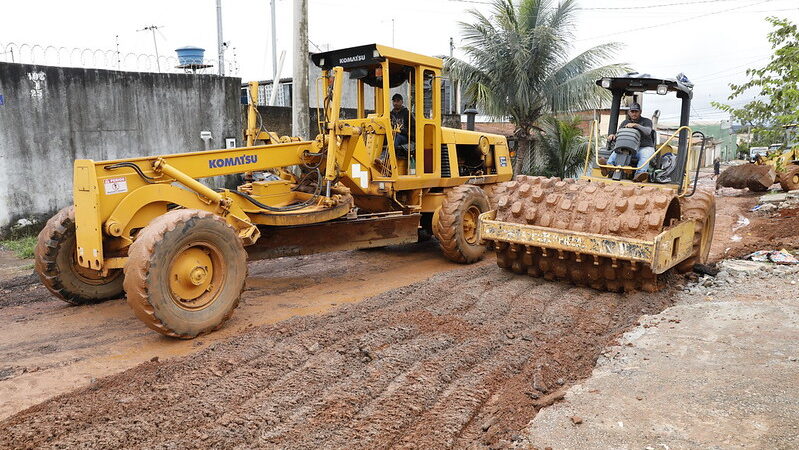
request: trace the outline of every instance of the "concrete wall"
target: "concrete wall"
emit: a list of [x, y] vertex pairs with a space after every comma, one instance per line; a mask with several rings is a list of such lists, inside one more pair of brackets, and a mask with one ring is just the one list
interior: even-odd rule
[[212, 132], [211, 148], [225, 147], [225, 137], [235, 137], [241, 146], [240, 79], [202, 75], [142, 73], [0, 63], [0, 222], [0, 230], [22, 218], [47, 216], [72, 202], [72, 163], [74, 159], [88, 158], [99, 160], [201, 150], [205, 147], [199, 133], [205, 129]]

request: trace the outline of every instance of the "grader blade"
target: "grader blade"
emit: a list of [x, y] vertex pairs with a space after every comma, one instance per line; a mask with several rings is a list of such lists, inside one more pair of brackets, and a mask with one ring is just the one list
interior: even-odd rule
[[251, 260], [303, 255], [318, 253], [359, 249], [383, 246], [413, 243], [418, 241], [418, 230], [421, 214], [406, 215], [398, 214], [374, 214], [352, 219], [343, 219], [308, 225], [272, 227], [260, 227], [262, 237], [254, 244], [246, 248]]

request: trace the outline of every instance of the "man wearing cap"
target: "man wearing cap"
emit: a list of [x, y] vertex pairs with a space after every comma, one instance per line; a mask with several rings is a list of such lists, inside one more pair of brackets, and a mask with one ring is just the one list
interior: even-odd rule
[[[637, 151], [638, 162], [637, 167], [646, 162], [646, 164], [636, 170], [633, 180], [637, 182], [646, 182], [649, 178], [649, 164], [647, 161], [655, 152], [653, 136], [653, 131], [654, 127], [651, 120], [641, 116], [641, 106], [637, 103], [633, 103], [630, 107], [627, 114], [627, 119], [620, 124], [620, 128], [634, 128], [639, 131], [641, 136], [639, 149]], [[615, 165], [617, 155], [614, 151], [606, 163], [610, 165]], [[615, 140], [615, 133], [608, 136], [608, 142]], [[603, 169], [603, 173], [607, 172]]]
[[407, 157], [407, 151], [404, 146], [409, 143], [409, 130], [413, 130], [415, 125], [413, 117], [409, 111], [403, 104], [403, 96], [397, 93], [393, 95], [392, 100], [393, 108], [390, 113], [391, 124], [395, 131], [394, 145], [397, 152], [397, 156], [402, 157]]

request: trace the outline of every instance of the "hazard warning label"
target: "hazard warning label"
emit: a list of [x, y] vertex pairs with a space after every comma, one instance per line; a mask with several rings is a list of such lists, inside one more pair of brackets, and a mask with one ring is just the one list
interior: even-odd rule
[[128, 192], [127, 182], [125, 176], [120, 178], [113, 178], [104, 180], [104, 186], [105, 194], [108, 195], [123, 193]]

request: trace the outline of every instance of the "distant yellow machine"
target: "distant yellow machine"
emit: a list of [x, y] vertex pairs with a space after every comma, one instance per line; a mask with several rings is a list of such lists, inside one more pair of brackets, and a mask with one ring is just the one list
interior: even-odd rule
[[[73, 304], [90, 304], [125, 295], [135, 314], [151, 328], [170, 337], [191, 338], [219, 327], [237, 306], [247, 272], [247, 258], [267, 258], [416, 242], [421, 229], [436, 235], [446, 258], [466, 264], [480, 259], [485, 249], [478, 239], [478, 216], [491, 208], [495, 184], [512, 178], [509, 150], [505, 137], [441, 127], [441, 60], [379, 45], [367, 45], [313, 55], [313, 60], [323, 71], [318, 86], [324, 103], [319, 120], [320, 134], [312, 141], [277, 136], [258, 128], [254, 101], [250, 104], [246, 147], [108, 161], [76, 160], [74, 166], [74, 204], [53, 217], [39, 236], [36, 252], [36, 270], [45, 286], [57, 296]], [[402, 92], [415, 122], [406, 145], [396, 148], [390, 115], [392, 92]], [[213, 189], [198, 179], [242, 173], [266, 173], [265, 179], [249, 181], [235, 189]], [[347, 83], [357, 97], [356, 116], [345, 120], [341, 115], [342, 95]]]
[[772, 166], [776, 172], [777, 180], [784, 191], [789, 191], [799, 189], [799, 146], [794, 146], [791, 148], [783, 150], [778, 149], [773, 151], [769, 151], [765, 156], [757, 155], [754, 162], [755, 164]]
[[[612, 149], [617, 152], [619, 166], [602, 164], [589, 145], [584, 173], [579, 179], [566, 179], [522, 176], [498, 187], [499, 197], [496, 210], [481, 214], [480, 236], [496, 251], [498, 265], [508, 270], [553, 280], [560, 279], [602, 290], [616, 291], [657, 290], [663, 286], [662, 274], [674, 267], [684, 272], [707, 260], [715, 223], [715, 199], [712, 191], [697, 188], [695, 176], [692, 184], [687, 162], [692, 160], [690, 141], [691, 131], [688, 126], [692, 88], [678, 81], [630, 76], [600, 79], [596, 83], [612, 92], [613, 100], [608, 134], [619, 134], [614, 148], [602, 149], [607, 157]], [[665, 95], [673, 91], [681, 101], [682, 109], [680, 128], [646, 161], [635, 161], [635, 145], [621, 146], [621, 130], [617, 131], [622, 97], [647, 91]], [[650, 162], [655, 169], [650, 173], [650, 182], [631, 181], [633, 171], [643, 167]], [[598, 130], [595, 122], [591, 135], [598, 148]], [[632, 140], [639, 132], [627, 130]], [[676, 136], [679, 140], [676, 147], [669, 144]]]

